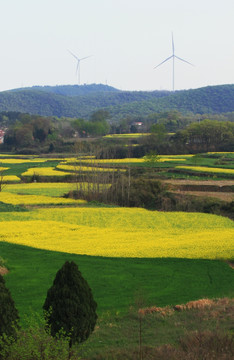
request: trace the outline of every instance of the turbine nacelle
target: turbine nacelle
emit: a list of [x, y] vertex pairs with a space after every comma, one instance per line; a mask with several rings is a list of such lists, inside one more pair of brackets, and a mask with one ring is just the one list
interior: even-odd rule
[[175, 55], [174, 45], [173, 32], [172, 34], [172, 55], [164, 60], [156, 66], [153, 68], [155, 69], [160, 66], [164, 63], [171, 59], [173, 59], [173, 73], [172, 86], [174, 92], [174, 61], [176, 57], [177, 59], [186, 63], [192, 66], [194, 66], [194, 65], [186, 60], [179, 57]]
[[69, 50], [68, 51], [77, 61], [76, 71], [76, 75], [78, 75], [78, 85], [80, 85], [80, 63], [81, 61], [86, 59], [92, 56], [92, 55], [81, 58], [79, 58], [73, 53]]

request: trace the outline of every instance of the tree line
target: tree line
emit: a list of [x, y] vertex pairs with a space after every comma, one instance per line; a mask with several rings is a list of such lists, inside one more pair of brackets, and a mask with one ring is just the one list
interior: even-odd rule
[[[101, 109], [92, 113], [88, 120], [81, 118], [67, 118], [45, 117], [37, 115], [23, 114], [15, 112], [6, 113], [0, 113], [0, 123], [6, 131], [3, 144], [1, 146], [2, 150], [24, 153], [73, 152], [73, 146], [77, 139], [90, 139], [86, 143], [87, 152], [90, 148], [90, 140], [93, 145], [104, 150], [100, 151], [100, 157], [105, 158], [105, 153], [112, 154], [111, 157], [142, 157], [151, 151], [155, 151], [162, 154], [190, 153], [212, 151], [232, 151], [233, 147], [233, 135], [234, 113], [214, 115], [207, 118], [198, 114], [190, 114], [184, 115], [175, 110], [158, 113], [153, 113], [143, 118], [130, 117], [123, 119], [118, 123], [112, 122], [109, 112]], [[106, 139], [101, 137], [107, 134], [118, 134], [139, 133], [137, 132], [148, 134], [138, 138], [126, 139]]]

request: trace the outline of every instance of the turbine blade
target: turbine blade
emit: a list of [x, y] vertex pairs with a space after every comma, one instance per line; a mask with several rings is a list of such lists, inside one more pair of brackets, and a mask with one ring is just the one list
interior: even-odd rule
[[173, 58], [174, 55], [171, 56], [167, 58], [159, 64], [158, 65], [154, 67], [154, 69], [158, 67], [164, 63], [172, 58]]
[[191, 65], [191, 66], [195, 66], [193, 64], [175, 55], [174, 54], [175, 58], [176, 58], [182, 61]]
[[91, 56], [87, 56], [80, 59], [81, 60], [87, 59], [88, 58], [94, 55], [89, 55]]
[[69, 50], [67, 51], [77, 60], [79, 60], [79, 58]]
[[173, 32], [172, 33], [172, 46], [173, 56], [174, 54], [174, 45]]

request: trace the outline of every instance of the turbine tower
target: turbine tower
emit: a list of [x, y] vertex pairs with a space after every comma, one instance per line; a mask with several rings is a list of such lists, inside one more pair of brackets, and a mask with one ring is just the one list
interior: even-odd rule
[[160, 66], [164, 63], [171, 59], [172, 59], [173, 63], [172, 78], [172, 88], [174, 93], [175, 77], [175, 58], [188, 64], [194, 66], [194, 65], [187, 61], [175, 55], [174, 47], [174, 43], [173, 34], [172, 32], [172, 54], [171, 56], [167, 58], [159, 64], [158, 65], [154, 67], [154, 69]]
[[68, 50], [71, 55], [77, 60], [76, 73], [76, 74], [78, 78], [78, 85], [80, 85], [80, 63], [81, 61], [86, 59], [92, 56], [92, 55], [81, 58], [79, 58], [69, 50]]

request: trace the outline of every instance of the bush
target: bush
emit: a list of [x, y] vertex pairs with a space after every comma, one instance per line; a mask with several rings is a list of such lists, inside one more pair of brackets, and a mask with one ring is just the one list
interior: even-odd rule
[[21, 329], [16, 329], [16, 334], [17, 340], [16, 340], [10, 336], [3, 336], [0, 340], [0, 359], [7, 360], [56, 360], [79, 359], [78, 354], [79, 348], [71, 352], [69, 350], [69, 343], [70, 339], [65, 334], [61, 333], [56, 337], [52, 337], [48, 331], [46, 331], [46, 321], [40, 318], [37, 314], [33, 314], [30, 318], [26, 319], [26, 330]]

